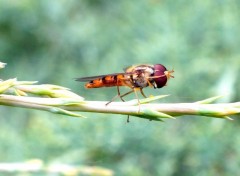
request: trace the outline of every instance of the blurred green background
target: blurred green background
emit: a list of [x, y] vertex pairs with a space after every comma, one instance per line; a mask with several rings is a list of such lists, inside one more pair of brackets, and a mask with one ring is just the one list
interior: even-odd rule
[[[169, 81], [168, 86], [158, 90], [149, 88], [144, 92], [148, 95], [171, 94], [170, 97], [165, 98], [160, 102], [192, 102], [218, 95], [227, 95], [220, 101], [227, 102], [240, 101], [240, 84], [238, 78], [240, 74], [240, 1], [234, 0], [193, 1], [189, 0], [123, 0], [119, 1], [107, 0], [42, 0], [38, 1], [26, 0], [0, 0], [0, 61], [8, 63], [7, 67], [0, 71], [1, 79], [7, 79], [16, 77], [20, 80], [37, 81], [41, 84], [49, 83], [67, 87], [89, 100], [110, 100], [116, 93], [116, 88], [107, 88], [86, 90], [82, 83], [76, 82], [72, 78], [119, 72], [128, 65], [146, 63], [151, 64], [162, 63], [169, 69], [175, 69], [175, 78]], [[116, 115], [83, 113], [88, 119], [80, 119], [31, 110], [1, 106], [0, 111], [0, 162], [18, 162], [38, 158], [47, 163], [66, 163], [76, 165], [98, 166], [110, 169], [117, 175], [142, 176], [163, 175], [167, 176], [188, 175], [204, 176], [209, 175], [238, 175], [240, 171], [240, 122], [237, 115], [234, 121], [230, 121], [203, 117], [186, 116], [160, 123], [131, 117], [130, 123], [126, 124], [126, 116]], [[133, 94], [128, 99], [135, 98]], [[126, 87], [121, 90], [126, 91]]]

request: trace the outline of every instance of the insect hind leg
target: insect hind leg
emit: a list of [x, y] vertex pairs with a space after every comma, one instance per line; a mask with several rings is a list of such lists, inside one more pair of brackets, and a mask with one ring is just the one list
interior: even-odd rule
[[117, 86], [117, 89], [118, 95], [123, 102], [125, 102], [125, 101], [122, 97], [124, 96], [121, 96], [119, 86]]
[[121, 95], [120, 93], [119, 86], [118, 88], [118, 94], [115, 96], [107, 103], [105, 104], [107, 105], [114, 101], [115, 99], [119, 97], [123, 102], [124, 102], [124, 101], [123, 97], [135, 91], [133, 90], [132, 90]]

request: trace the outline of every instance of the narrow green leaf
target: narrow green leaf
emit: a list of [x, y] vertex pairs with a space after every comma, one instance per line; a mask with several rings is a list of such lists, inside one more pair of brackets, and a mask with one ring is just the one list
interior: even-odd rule
[[18, 96], [28, 96], [26, 95], [28, 94], [23, 91], [16, 89], [14, 89], [15, 94]]
[[209, 98], [195, 102], [195, 103], [202, 104], [208, 104], [212, 103], [218, 99], [223, 97], [223, 95], [218, 95], [220, 96], [217, 96]]
[[68, 111], [60, 108], [54, 107], [49, 109], [51, 110], [50, 111], [57, 114], [61, 114], [70, 116], [77, 117], [86, 118], [86, 117], [79, 114]]
[[138, 101], [138, 99], [134, 99], [127, 102], [128, 103], [132, 105], [139, 105], [139, 103], [142, 104], [151, 103], [149, 102], [155, 101], [162, 98], [169, 96], [170, 95], [160, 95], [158, 96], [152, 96], [147, 98], [141, 99]]
[[134, 116], [141, 118], [147, 119], [151, 121], [159, 121], [164, 122], [161, 118], [157, 117], [159, 118], [153, 117], [142, 115], [131, 115]]
[[153, 101], [155, 101], [163, 98], [168, 96], [170, 95], [161, 95], [157, 96], [153, 96], [143, 99], [140, 100], [140, 104], [144, 104], [149, 103]]
[[233, 119], [228, 116], [224, 116], [223, 118], [229, 120], [235, 120]]
[[146, 108], [148, 109], [145, 109], [140, 112], [143, 116], [148, 117], [155, 118], [159, 119], [157, 118], [169, 118], [174, 119], [176, 118], [172, 116], [165, 113], [160, 112], [152, 109]]
[[17, 81], [13, 84], [17, 86], [18, 85], [30, 85], [35, 84], [39, 81]]
[[16, 78], [12, 79], [9, 79], [5, 81], [0, 82], [0, 93], [2, 93], [8, 89], [9, 88], [13, 86], [16, 80]]

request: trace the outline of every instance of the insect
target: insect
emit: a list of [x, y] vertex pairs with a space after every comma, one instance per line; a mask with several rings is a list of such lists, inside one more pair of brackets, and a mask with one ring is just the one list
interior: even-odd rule
[[[126, 68], [123, 73], [115, 73], [111, 74], [94, 76], [88, 77], [76, 78], [76, 81], [87, 82], [85, 85], [86, 88], [92, 88], [111, 87], [116, 86], [118, 94], [110, 101], [105, 105], [107, 105], [113, 101], [115, 99], [119, 97], [124, 102], [123, 97], [131, 93], [135, 92], [135, 94], [138, 100], [140, 106], [140, 104], [139, 99], [137, 93], [137, 91], [141, 91], [139, 92], [144, 96], [142, 97], [146, 97], [142, 89], [149, 86], [155, 88], [161, 88], [166, 85], [166, 84], [169, 79], [169, 78], [173, 78], [175, 77], [171, 74], [174, 72], [173, 70], [169, 71], [166, 68], [166, 67], [161, 64], [151, 65], [145, 64], [141, 64], [143, 65], [139, 65], [131, 66]], [[126, 93], [122, 94], [121, 95], [119, 87], [122, 86], [126, 86], [130, 88], [131, 90]]]

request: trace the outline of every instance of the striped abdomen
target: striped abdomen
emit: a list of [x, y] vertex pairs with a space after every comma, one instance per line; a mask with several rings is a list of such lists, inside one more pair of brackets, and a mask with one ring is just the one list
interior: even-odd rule
[[108, 75], [97, 78], [92, 80], [85, 84], [85, 87], [88, 88], [97, 88], [104, 87], [121, 86], [125, 86], [127, 85], [125, 81], [126, 80], [123, 74], [119, 74], [117, 75]]

